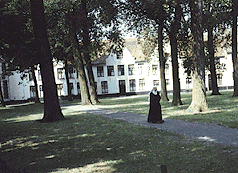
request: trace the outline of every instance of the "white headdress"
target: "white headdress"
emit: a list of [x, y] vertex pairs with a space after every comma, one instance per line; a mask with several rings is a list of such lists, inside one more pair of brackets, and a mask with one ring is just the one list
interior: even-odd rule
[[[157, 87], [155, 86], [154, 86], [151, 91], [150, 91], [148, 95], [149, 95], [148, 101], [150, 101], [150, 93], [155, 94], [153, 95], [157, 95], [158, 91], [157, 93]], [[155, 89], [156, 87], [156, 90], [153, 89]]]

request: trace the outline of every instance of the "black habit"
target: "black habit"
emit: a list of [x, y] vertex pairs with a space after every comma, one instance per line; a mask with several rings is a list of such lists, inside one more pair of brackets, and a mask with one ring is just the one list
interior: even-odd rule
[[157, 95], [154, 95], [151, 91], [150, 96], [150, 107], [149, 111], [148, 120], [146, 121], [153, 123], [163, 123], [161, 109], [161, 107], [160, 102], [159, 104], [161, 98], [158, 91], [157, 90]]

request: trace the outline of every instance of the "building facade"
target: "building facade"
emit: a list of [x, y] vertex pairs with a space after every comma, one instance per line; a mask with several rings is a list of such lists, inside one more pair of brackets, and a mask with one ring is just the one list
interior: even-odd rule
[[[160, 77], [158, 53], [156, 50], [150, 58], [145, 58], [136, 39], [126, 39], [126, 45], [122, 52], [116, 52], [112, 51], [108, 56], [104, 56], [92, 62], [92, 66], [95, 79], [95, 83], [98, 95], [117, 95], [146, 93], [150, 91], [153, 86], [157, 86], [158, 90], [160, 90]], [[36, 91], [31, 70], [26, 70], [21, 73], [17, 72], [13, 72], [13, 74], [5, 77], [2, 82], [4, 97], [5, 101], [14, 100], [28, 100], [34, 98], [36, 95]], [[232, 56], [230, 51], [222, 50], [216, 56], [216, 60], [226, 68], [217, 69], [218, 85], [220, 88], [227, 89], [231, 89], [233, 86], [233, 80], [232, 75], [233, 71], [232, 60]], [[63, 63], [54, 61], [54, 68], [55, 80], [57, 85], [58, 95], [61, 98], [68, 95], [65, 71]], [[173, 90], [172, 69], [170, 54], [170, 46], [167, 44], [164, 51], [167, 58], [165, 73], [168, 93]], [[182, 65], [183, 60], [179, 58], [179, 76], [182, 91], [191, 91], [193, 86], [192, 83], [192, 78], [186, 74]], [[72, 95], [79, 96], [80, 92], [78, 76], [76, 69], [72, 67], [69, 71], [69, 86]], [[43, 99], [43, 91], [42, 82], [39, 65], [35, 71], [39, 97]], [[210, 72], [206, 69], [206, 88], [210, 91], [211, 85]], [[0, 70], [2, 71], [2, 66], [0, 66]]]

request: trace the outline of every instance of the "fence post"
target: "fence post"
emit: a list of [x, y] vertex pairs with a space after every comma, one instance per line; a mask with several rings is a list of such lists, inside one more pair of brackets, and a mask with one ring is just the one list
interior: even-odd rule
[[167, 173], [167, 169], [166, 165], [161, 165], [161, 173]]

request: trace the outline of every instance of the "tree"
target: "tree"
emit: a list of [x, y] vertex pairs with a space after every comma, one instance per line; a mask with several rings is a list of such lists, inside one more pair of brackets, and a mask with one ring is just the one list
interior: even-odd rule
[[72, 46], [73, 57], [75, 61], [77, 64], [77, 68], [79, 75], [80, 87], [81, 97], [81, 101], [83, 105], [86, 105], [91, 104], [87, 82], [86, 75], [85, 73], [83, 61], [80, 55], [78, 39], [77, 41], [76, 28], [76, 26], [75, 21], [77, 20], [73, 20], [76, 16], [75, 17], [75, 12], [74, 7], [73, 9], [70, 13], [70, 17], [69, 32], [71, 42]]
[[215, 1], [208, 0], [204, 2], [204, 17], [203, 21], [204, 25], [204, 31], [207, 31], [208, 35], [208, 40], [206, 46], [207, 50], [206, 54], [208, 58], [210, 74], [211, 76], [212, 91], [212, 95], [220, 95], [220, 93], [218, 89], [217, 79], [216, 68], [215, 57], [215, 53], [223, 41], [222, 35], [223, 35], [226, 28], [221, 26], [225, 26], [226, 23], [228, 23], [229, 16], [227, 12], [229, 8], [229, 7], [226, 2], [225, 4], [224, 2], [219, 0]]
[[[172, 105], [177, 106], [178, 104], [182, 105], [180, 90], [179, 70], [178, 57], [178, 36], [176, 36], [180, 33], [178, 31], [180, 28], [181, 17], [183, 12], [182, 13], [182, 9], [180, 6], [179, 2], [172, 2], [171, 7], [169, 7], [173, 9], [173, 5], [175, 6], [174, 9], [175, 10], [174, 15], [175, 15], [173, 20], [170, 20], [171, 22], [170, 28], [168, 32], [169, 32], [170, 43], [171, 49], [171, 53], [173, 73], [173, 98]], [[171, 11], [172, 10], [168, 11], [171, 12]]]
[[149, 26], [154, 25], [153, 27], [157, 29], [157, 43], [159, 55], [160, 74], [161, 90], [161, 100], [163, 101], [167, 101], [169, 100], [167, 94], [166, 82], [165, 75], [165, 64], [166, 60], [163, 48], [164, 32], [164, 23], [166, 18], [165, 7], [165, 1], [139, 0], [141, 1], [129, 0], [125, 4], [125, 14], [127, 22], [129, 29], [134, 29], [139, 33]]
[[88, 4], [88, 1], [86, 0], [82, 0], [81, 7], [80, 11], [82, 12], [81, 18], [82, 17], [81, 21], [83, 25], [81, 25], [83, 33], [82, 34], [83, 52], [83, 57], [86, 63], [87, 75], [88, 73], [89, 86], [90, 100], [92, 103], [93, 104], [97, 104], [98, 102], [97, 94], [96, 92], [95, 81], [91, 63], [90, 52], [90, 26], [89, 28], [90, 22], [89, 24], [90, 19], [88, 19], [89, 14], [90, 10], [88, 13], [88, 6], [91, 2]]
[[0, 78], [0, 99], [2, 107], [5, 107], [6, 106], [3, 95], [2, 88], [2, 84], [1, 75]]
[[[56, 1], [54, 3], [55, 9], [53, 9], [49, 3], [50, 15], [51, 15], [58, 19], [53, 22], [54, 24], [50, 21], [49, 23], [51, 32], [54, 36], [50, 38], [56, 39], [52, 45], [52, 46], [56, 43], [62, 45], [67, 48], [64, 51], [72, 54], [77, 48], [77, 57], [80, 58], [87, 71], [90, 97], [90, 101], [94, 104], [98, 103], [98, 100], [95, 85], [95, 81], [92, 69], [91, 63], [92, 59], [100, 58], [101, 55], [110, 53], [111, 49], [105, 49], [107, 43], [112, 42], [108, 45], [117, 45], [121, 44], [120, 39], [119, 29], [117, 15], [118, 11], [117, 7], [119, 6], [116, 0], [111, 1], [107, 0], [99, 1], [95, 1], [81, 0], [83, 1], [67, 2], [63, 3]], [[68, 36], [69, 32], [76, 32], [73, 34], [75, 38], [73, 39], [74, 45], [70, 39], [72, 36]], [[87, 81], [81, 81], [80, 79], [79, 83], [83, 82], [87, 85]], [[81, 96], [88, 93], [87, 92], [81, 93]], [[54, 22], [58, 20], [59, 21], [57, 24]], [[83, 73], [84, 69], [79, 70]], [[84, 98], [88, 98], [88, 96], [83, 96]], [[66, 45], [65, 40], [68, 40]], [[74, 13], [70, 13], [71, 10]], [[71, 23], [73, 23], [73, 29]], [[64, 40], [60, 39], [64, 37]], [[79, 63], [75, 61], [77, 64]]]
[[43, 87], [44, 99], [44, 116], [42, 120], [42, 122], [51, 122], [61, 120], [65, 119], [64, 118], [59, 103], [55, 81], [53, 70], [53, 61], [52, 63], [53, 58], [51, 53], [47, 35], [46, 30], [46, 23], [44, 15], [44, 7], [43, 0], [32, 0], [30, 1], [31, 7], [31, 11], [32, 21], [34, 32], [35, 37], [39, 48], [40, 58], [41, 56], [40, 66], [41, 70]]
[[70, 68], [68, 61], [66, 59], [65, 61], [65, 72], [67, 87], [67, 91], [68, 95], [67, 98], [68, 96], [68, 101], [72, 101], [73, 99], [71, 92], [71, 88], [72, 89], [71, 87], [73, 86], [70, 86], [69, 79], [69, 75], [68, 75], [71, 69], [72, 70], [73, 70], [71, 66]]
[[36, 70], [35, 65], [32, 65], [30, 70], [31, 70], [32, 75], [35, 86], [35, 90], [36, 96], [34, 100], [35, 100], [35, 103], [40, 103], [39, 94], [38, 90], [38, 86], [36, 77], [35, 70], [35, 68]]
[[232, 13], [232, 17], [233, 21], [232, 26], [232, 53], [233, 69], [233, 74], [234, 88], [233, 97], [238, 97], [238, 66], [237, 49], [237, 20], [238, 10], [237, 8], [238, 4], [237, 0], [233, 0]]
[[38, 52], [36, 44], [33, 36], [32, 27], [30, 23], [30, 7], [28, 2], [24, 1], [18, 2], [20, 1], [1, 1], [0, 6], [1, 11], [1, 15], [0, 19], [2, 26], [0, 30], [1, 40], [0, 39], [1, 46], [1, 53], [5, 60], [8, 66], [7, 71], [13, 71], [18, 70], [22, 73], [25, 69], [29, 69], [32, 73], [34, 81], [36, 88], [36, 94], [35, 103], [40, 103], [37, 89], [37, 82], [35, 76], [34, 65], [39, 63], [38, 60]]
[[187, 110], [187, 111], [192, 112], [203, 112], [207, 110], [208, 109], [208, 105], [206, 99], [205, 78], [205, 64], [204, 49], [203, 36], [202, 15], [202, 1], [200, 0], [192, 1], [194, 0], [189, 0], [189, 5], [191, 9], [191, 29], [193, 37], [193, 52], [194, 54], [192, 58], [193, 62], [193, 86], [192, 97], [192, 101], [190, 105]]

